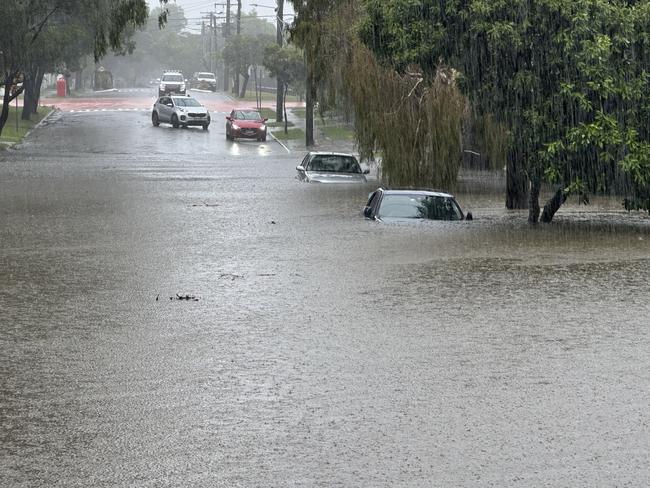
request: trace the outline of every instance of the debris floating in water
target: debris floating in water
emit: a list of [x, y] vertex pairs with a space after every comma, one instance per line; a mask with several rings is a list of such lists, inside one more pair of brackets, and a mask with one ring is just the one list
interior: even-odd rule
[[228, 278], [232, 280], [233, 281], [236, 279], [243, 279], [244, 277], [243, 275], [227, 273], [222, 273], [221, 275], [220, 273], [220, 278]]
[[182, 295], [176, 294], [176, 296], [174, 296], [170, 297], [170, 300], [179, 300], [196, 301], [200, 301], [198, 300], [200, 299], [193, 295], [185, 294], [187, 295]]

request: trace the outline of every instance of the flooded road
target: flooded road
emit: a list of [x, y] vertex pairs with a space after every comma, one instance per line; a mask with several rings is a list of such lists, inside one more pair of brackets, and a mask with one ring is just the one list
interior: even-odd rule
[[[365, 221], [359, 214], [375, 182], [358, 188], [300, 184], [293, 177], [303, 153], [288, 153], [276, 143], [226, 142], [220, 113], [208, 132], [152, 127], [147, 112], [62, 114], [17, 149], [0, 154], [0, 486], [122, 487], [447, 486], [647, 486], [650, 479], [650, 303], [650, 219], [644, 214], [626, 214], [617, 201], [598, 201], [587, 208], [569, 204], [550, 226], [528, 227], [525, 213], [504, 211], [498, 181], [466, 174], [456, 194], [461, 206], [474, 212], [475, 222], [386, 225]], [[198, 301], [169, 300], [177, 294], [197, 296]]]

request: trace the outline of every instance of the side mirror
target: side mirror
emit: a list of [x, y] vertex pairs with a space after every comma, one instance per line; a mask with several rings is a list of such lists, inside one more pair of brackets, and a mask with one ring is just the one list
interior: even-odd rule
[[267, 118], [263, 118], [263, 122], [266, 122], [270, 119]]
[[227, 119], [225, 120], [232, 121], [232, 117], [228, 116], [224, 117]]
[[465, 215], [465, 220], [467, 221], [471, 221], [473, 220], [473, 216], [471, 212], [467, 212], [466, 217]]
[[371, 207], [367, 206], [364, 209], [363, 213], [366, 218], [371, 218]]
[[363, 174], [365, 175], [370, 173], [370, 170], [368, 168], [364, 168], [363, 170]]
[[299, 166], [296, 166], [296, 170], [300, 172], [305, 172], [305, 168], [301, 165], [297, 165]]

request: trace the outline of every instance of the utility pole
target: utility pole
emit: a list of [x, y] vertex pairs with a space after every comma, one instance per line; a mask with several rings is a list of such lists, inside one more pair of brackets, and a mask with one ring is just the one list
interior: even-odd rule
[[[231, 0], [226, 0], [226, 20], [224, 28], [224, 36], [227, 40], [230, 36], [230, 24]], [[228, 92], [229, 88], [229, 67], [227, 63], [224, 58], [223, 91]]]
[[[284, 83], [280, 76], [277, 77], [276, 102], [276, 122], [283, 122], [284, 90]], [[276, 19], [276, 26], [277, 44], [281, 49], [283, 46], [283, 16], [284, 0], [277, 0]]]
[[[241, 35], [241, 18], [242, 4], [242, 0], [237, 0], [237, 11], [236, 28], [237, 36]], [[239, 71], [237, 66], [235, 66], [234, 73], [234, 86], [233, 90], [237, 97], [240, 95], [240, 76]]]

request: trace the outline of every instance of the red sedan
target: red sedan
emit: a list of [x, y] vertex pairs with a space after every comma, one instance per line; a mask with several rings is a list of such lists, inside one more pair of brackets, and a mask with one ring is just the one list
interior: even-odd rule
[[252, 109], [234, 109], [226, 119], [226, 138], [229, 140], [234, 140], [237, 138], [242, 138], [255, 139], [259, 141], [266, 141], [267, 133], [266, 122], [268, 118], [263, 118], [259, 111]]

